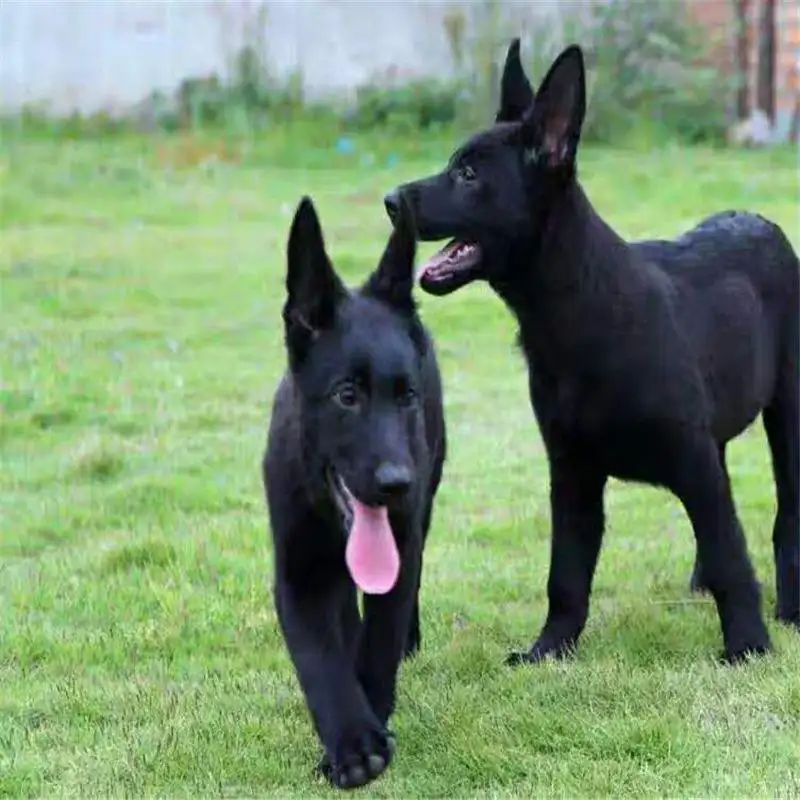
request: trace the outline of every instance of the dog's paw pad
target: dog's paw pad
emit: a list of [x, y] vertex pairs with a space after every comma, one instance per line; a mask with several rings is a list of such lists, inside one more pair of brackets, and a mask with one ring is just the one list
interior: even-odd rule
[[369, 775], [378, 775], [382, 772], [386, 765], [385, 760], [381, 755], [373, 754], [367, 758], [367, 767]]
[[335, 756], [324, 755], [319, 764], [319, 771], [335, 786], [341, 789], [352, 789], [365, 785], [383, 773], [390, 763], [396, 748], [396, 740], [390, 732], [373, 729], [369, 729], [357, 735], [347, 737], [337, 746]]
[[351, 786], [355, 787], [363, 785], [367, 780], [367, 773], [366, 769], [360, 766], [356, 765], [347, 770], [340, 772], [338, 776], [338, 783], [341, 788], [347, 788]]

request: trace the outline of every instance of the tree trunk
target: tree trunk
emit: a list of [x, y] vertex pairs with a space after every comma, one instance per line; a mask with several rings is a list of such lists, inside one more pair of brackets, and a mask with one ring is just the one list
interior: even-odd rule
[[750, 112], [749, 93], [749, 72], [748, 11], [750, 0], [734, 0], [735, 32], [735, 65], [737, 85], [736, 98], [736, 119], [740, 121], [747, 118]]
[[800, 143], [800, 96], [796, 96], [789, 133], [789, 141], [793, 143]]
[[757, 79], [757, 105], [768, 117], [774, 124], [776, 112], [775, 72], [776, 62], [776, 19], [775, 0], [761, 0], [761, 12], [758, 29], [758, 56]]

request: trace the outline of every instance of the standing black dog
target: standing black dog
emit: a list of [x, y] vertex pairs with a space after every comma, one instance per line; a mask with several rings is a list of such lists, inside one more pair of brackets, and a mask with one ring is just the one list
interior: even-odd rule
[[530, 397], [549, 460], [552, 540], [546, 622], [530, 650], [510, 655], [510, 663], [536, 662], [549, 655], [561, 656], [575, 646], [587, 620], [592, 583], [604, 529], [604, 488], [609, 476], [666, 487], [681, 501], [691, 521], [698, 546], [692, 585], [712, 592], [719, 613], [727, 661], [771, 649], [760, 606], [760, 592], [733, 501], [725, 457], [726, 444], [762, 414], [772, 456], [778, 503], [773, 535], [777, 591], [777, 619], [800, 627], [800, 422], [798, 417], [800, 269], [797, 256], [780, 227], [752, 213], [726, 212], [712, 216], [674, 241], [625, 242], [596, 212], [577, 181], [575, 161], [585, 109], [585, 66], [579, 46], [568, 46], [553, 63], [536, 95], [523, 72], [517, 39], [509, 48], [502, 80], [501, 105], [494, 125], [459, 147], [442, 173], [403, 185], [384, 198], [388, 214], [395, 220], [400, 195], [411, 201], [421, 240], [457, 237], [422, 267], [420, 283], [431, 294], [445, 295], [477, 279], [486, 280], [518, 318], [520, 343], [528, 365]]
[[[367, 783], [382, 773], [392, 759], [393, 739], [386, 726], [395, 704], [396, 676], [401, 659], [420, 645], [418, 598], [424, 545], [445, 457], [445, 430], [440, 376], [432, 341], [421, 323], [412, 297], [416, 238], [409, 209], [401, 210], [378, 268], [358, 292], [349, 292], [339, 279], [327, 255], [320, 225], [311, 199], [303, 198], [296, 212], [288, 240], [287, 298], [283, 311], [289, 368], [278, 387], [273, 407], [263, 471], [275, 556], [274, 597], [281, 628], [325, 754], [319, 766], [335, 786], [348, 789]], [[363, 624], [358, 610], [357, 586], [365, 592]]]

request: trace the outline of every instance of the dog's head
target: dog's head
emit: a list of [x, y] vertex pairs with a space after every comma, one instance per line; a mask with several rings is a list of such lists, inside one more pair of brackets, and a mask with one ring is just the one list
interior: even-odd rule
[[429, 241], [452, 240], [420, 269], [421, 288], [432, 294], [445, 295], [479, 278], [497, 285], [503, 281], [511, 260], [508, 253], [516, 247], [529, 246], [539, 238], [557, 194], [575, 175], [575, 160], [585, 113], [586, 96], [584, 63], [581, 49], [576, 45], [569, 46], [555, 59], [536, 94], [525, 74], [520, 59], [519, 39], [515, 39], [509, 47], [502, 77], [500, 105], [493, 126], [472, 137], [456, 150], [445, 169], [438, 174], [402, 185], [385, 196], [385, 205], [390, 218], [396, 220], [401, 197], [406, 197], [414, 211], [419, 239]]
[[357, 508], [378, 509], [400, 505], [415, 491], [424, 432], [422, 404], [422, 359], [428, 344], [413, 302], [415, 232], [409, 208], [403, 203], [377, 268], [359, 290], [349, 291], [339, 278], [327, 254], [321, 227], [312, 201], [305, 196], [297, 208], [288, 239], [287, 297], [283, 310], [287, 355], [299, 399], [306, 462], [315, 474], [324, 477], [345, 518]]

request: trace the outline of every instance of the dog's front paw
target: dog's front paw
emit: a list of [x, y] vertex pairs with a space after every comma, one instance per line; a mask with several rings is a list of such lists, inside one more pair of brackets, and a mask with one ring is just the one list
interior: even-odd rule
[[341, 737], [334, 750], [323, 755], [318, 767], [319, 771], [337, 788], [350, 789], [365, 785], [375, 779], [385, 771], [392, 759], [396, 746], [395, 736], [385, 729], [367, 724], [360, 729]]
[[505, 660], [507, 666], [519, 666], [525, 664], [536, 664], [548, 658], [559, 659], [565, 659], [574, 655], [575, 651], [574, 643], [568, 642], [550, 643], [537, 640], [529, 650], [516, 650], [510, 651]]
[[725, 663], [733, 665], [747, 661], [754, 657], [762, 656], [772, 651], [772, 644], [766, 628], [759, 619], [755, 624], [737, 630], [725, 637], [725, 647], [720, 659]]
[[777, 621], [783, 624], [794, 628], [798, 632], [800, 632], [800, 609], [792, 608], [788, 610], [777, 607], [775, 613], [775, 617]]
[[742, 664], [754, 658], [766, 655], [772, 650], [772, 646], [769, 640], [768, 641], [739, 646], [735, 648], [727, 648], [720, 654], [720, 660], [723, 664], [730, 665], [737, 665]]

